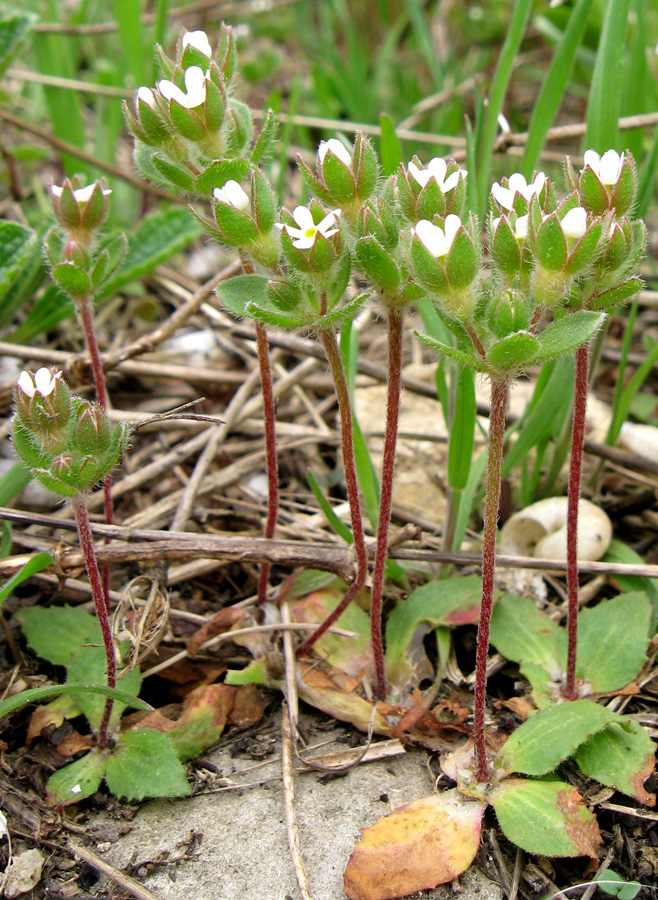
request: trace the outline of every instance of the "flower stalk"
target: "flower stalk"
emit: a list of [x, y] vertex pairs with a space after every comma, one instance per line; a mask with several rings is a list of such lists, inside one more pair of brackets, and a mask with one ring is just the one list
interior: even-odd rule
[[[278, 514], [279, 486], [278, 460], [276, 442], [276, 413], [268, 343], [266, 329], [263, 322], [255, 322], [256, 329], [257, 347], [263, 401], [266, 454], [266, 468], [268, 484], [268, 507], [264, 535], [269, 540], [274, 536]], [[270, 570], [270, 563], [263, 563], [260, 568], [257, 587], [258, 603], [262, 605], [267, 599], [267, 592]]]

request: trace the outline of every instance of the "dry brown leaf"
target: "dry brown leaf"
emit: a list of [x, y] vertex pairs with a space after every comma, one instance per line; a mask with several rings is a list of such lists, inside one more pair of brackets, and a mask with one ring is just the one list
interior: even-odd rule
[[481, 820], [487, 804], [464, 798], [456, 789], [452, 789], [408, 804], [383, 817], [373, 826], [365, 830], [350, 859], [344, 877], [345, 891], [350, 900], [393, 900], [419, 891], [430, 890], [439, 885], [453, 880], [469, 867], [479, 847], [481, 832]]

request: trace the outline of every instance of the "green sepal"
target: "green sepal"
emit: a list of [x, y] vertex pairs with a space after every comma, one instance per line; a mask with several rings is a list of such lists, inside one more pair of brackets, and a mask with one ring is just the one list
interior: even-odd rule
[[251, 182], [251, 200], [254, 217], [260, 234], [269, 234], [278, 218], [278, 202], [270, 185], [269, 181], [259, 169], [252, 169]]
[[568, 250], [567, 242], [557, 215], [553, 213], [540, 226], [537, 236], [537, 258], [542, 267], [553, 272], [561, 271], [566, 263]]
[[213, 162], [202, 174], [198, 176], [194, 185], [195, 192], [199, 194], [211, 194], [214, 188], [222, 188], [230, 179], [240, 183], [248, 176], [250, 167], [248, 161], [242, 158], [226, 159]]
[[[570, 254], [564, 269], [565, 274], [569, 275], [573, 275], [585, 269], [593, 263], [597, 256], [597, 252], [601, 239], [604, 226], [604, 222], [598, 222], [591, 225], [583, 236], [577, 243]], [[609, 220], [605, 220], [606, 233], [609, 226]]]
[[457, 348], [427, 334], [422, 332], [414, 331], [413, 333], [417, 339], [434, 350], [441, 355], [445, 355], [456, 361], [466, 365], [470, 368], [483, 372], [487, 370], [482, 360], [474, 354], [462, 349]]
[[410, 258], [418, 282], [429, 291], [438, 294], [444, 294], [448, 288], [448, 282], [445, 269], [429, 251], [418, 237], [414, 234], [410, 247]]
[[353, 155], [357, 197], [362, 204], [375, 192], [379, 175], [379, 162], [377, 154], [372, 144], [364, 134], [357, 132], [355, 140]]
[[471, 239], [464, 228], [460, 228], [456, 235], [448, 252], [446, 262], [446, 273], [451, 286], [457, 288], [464, 288], [471, 284], [478, 274], [480, 260], [479, 255]]
[[320, 183], [315, 174], [307, 165], [299, 154], [297, 158], [298, 170], [307, 189], [327, 205], [333, 205], [333, 200], [331, 193]]
[[124, 258], [127, 248], [127, 239], [124, 234], [120, 234], [110, 241], [100, 252], [90, 275], [91, 282], [94, 290], [98, 289], [101, 285], [111, 277], [121, 264]]
[[265, 160], [270, 156], [274, 143], [277, 139], [279, 127], [278, 119], [272, 109], [268, 109], [260, 132], [251, 153], [251, 164], [257, 165]]
[[500, 340], [487, 351], [487, 359], [494, 368], [503, 372], [514, 372], [523, 366], [528, 364], [536, 359], [539, 346], [538, 338], [528, 332], [518, 332]]
[[592, 214], [597, 216], [602, 215], [609, 207], [609, 196], [605, 187], [590, 166], [586, 166], [582, 173], [580, 184], [580, 200], [583, 207]]
[[506, 216], [502, 216], [494, 232], [491, 247], [491, 255], [494, 266], [508, 277], [512, 277], [519, 272], [521, 264], [521, 252], [519, 243]]
[[188, 140], [195, 142], [199, 141], [206, 137], [207, 133], [206, 127], [202, 119], [192, 110], [182, 106], [176, 100], [169, 100], [169, 111], [173, 127], [178, 133]]
[[219, 300], [230, 312], [239, 317], [248, 317], [247, 308], [250, 303], [262, 304], [266, 305], [268, 301], [268, 279], [264, 276], [251, 274], [237, 276], [221, 283], [214, 289]]
[[356, 186], [352, 172], [332, 151], [328, 150], [321, 165], [323, 179], [326, 187], [332, 198], [332, 203], [340, 207], [349, 206], [354, 200], [356, 196]]
[[641, 290], [643, 286], [643, 282], [640, 278], [634, 277], [617, 286], [597, 295], [590, 299], [589, 304], [590, 308], [594, 310], [608, 310], [618, 305], [627, 301]]
[[334, 276], [330, 284], [327, 289], [327, 302], [329, 310], [332, 310], [335, 305], [339, 303], [349, 283], [352, 272], [352, 261], [349, 251], [344, 251], [337, 261], [334, 270]]
[[423, 217], [418, 215], [416, 196], [412, 188], [408, 173], [403, 164], [401, 164], [395, 176], [396, 193], [399, 205], [403, 215], [408, 222], [415, 223]]
[[610, 203], [618, 217], [625, 215], [633, 206], [635, 202], [637, 189], [637, 173], [634, 159], [631, 154], [626, 154], [622, 166], [619, 178], [613, 191]]
[[226, 110], [227, 100], [226, 94], [222, 86], [219, 85], [210, 79], [206, 79], [206, 95], [204, 105], [204, 115], [206, 131], [213, 135], [219, 132], [224, 120]]
[[200, 68], [205, 72], [208, 68], [209, 64], [209, 58], [203, 53], [195, 47], [190, 44], [188, 44], [183, 51], [179, 63], [180, 67], [185, 71], [192, 66], [196, 66]]
[[588, 310], [580, 310], [555, 321], [537, 336], [538, 350], [535, 360], [539, 362], [550, 360], [571, 352], [588, 341], [601, 326], [606, 317], [600, 313]]
[[253, 121], [249, 107], [245, 104], [231, 98], [229, 106], [227, 119], [231, 121], [227, 134], [227, 155], [234, 156], [240, 156], [250, 142], [253, 129]]
[[426, 219], [432, 222], [436, 214], [442, 217], [446, 216], [446, 202], [445, 197], [435, 178], [431, 177], [423, 188], [417, 198], [417, 207], [419, 219]]
[[394, 261], [373, 235], [359, 239], [355, 246], [354, 253], [358, 267], [370, 283], [382, 293], [393, 294], [398, 290], [400, 283], [400, 274], [397, 266]]
[[[47, 262], [53, 267], [58, 264], [61, 260], [63, 249], [63, 234], [57, 226], [52, 226], [46, 233], [43, 240], [43, 249]], [[1, 236], [5, 239], [5, 234]]]
[[158, 174], [162, 176], [165, 181], [185, 192], [190, 193], [194, 191], [195, 181], [194, 177], [186, 170], [166, 160], [158, 153], [153, 153], [150, 158], [150, 162]]
[[256, 224], [248, 213], [221, 201], [214, 201], [214, 213], [218, 228], [222, 235], [222, 240], [227, 246], [244, 247], [259, 238], [259, 232]]
[[89, 295], [91, 288], [91, 284], [89, 276], [87, 273], [72, 263], [64, 262], [54, 266], [51, 273], [54, 282], [66, 293], [74, 299], [79, 299]]
[[330, 271], [336, 260], [336, 255], [333, 243], [318, 231], [316, 234], [313, 245], [308, 251], [308, 259], [311, 272], [315, 274], [323, 274]]

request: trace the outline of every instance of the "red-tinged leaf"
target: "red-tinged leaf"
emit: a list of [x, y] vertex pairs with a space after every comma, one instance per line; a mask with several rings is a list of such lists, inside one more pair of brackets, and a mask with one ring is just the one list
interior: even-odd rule
[[648, 792], [644, 786], [644, 782], [653, 772], [655, 764], [655, 744], [644, 729], [636, 722], [628, 720], [629, 730], [622, 729], [618, 724], [613, 724], [597, 734], [580, 747], [575, 758], [579, 767], [584, 774], [631, 797], [648, 806], [653, 807], [656, 801], [656, 795]]
[[507, 838], [527, 852], [551, 857], [572, 857], [587, 856], [598, 861], [598, 849], [602, 841], [596, 817], [587, 809], [580, 795], [572, 786], [553, 778], [536, 781], [510, 777], [501, 782], [489, 793], [488, 798], [496, 812], [500, 826]]
[[469, 867], [479, 847], [481, 831], [481, 823], [486, 804], [464, 798], [455, 788], [408, 804], [383, 817], [373, 826], [365, 830], [350, 859], [344, 877], [344, 890], [350, 900], [393, 900], [419, 891], [428, 890], [455, 879]]

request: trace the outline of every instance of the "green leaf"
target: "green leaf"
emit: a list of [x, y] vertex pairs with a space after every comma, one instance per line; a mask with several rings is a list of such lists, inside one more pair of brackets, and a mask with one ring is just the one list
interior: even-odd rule
[[465, 488], [471, 468], [476, 418], [476, 402], [474, 377], [471, 370], [463, 368], [454, 375], [456, 380], [454, 410], [451, 425], [448, 452], [448, 482], [451, 489], [459, 491]]
[[596, 880], [598, 885], [603, 892], [620, 900], [634, 900], [641, 889], [642, 885], [635, 881], [629, 882], [625, 882], [619, 874], [610, 869], [604, 869], [599, 874]]
[[98, 789], [105, 774], [108, 759], [106, 751], [94, 750], [83, 757], [60, 769], [50, 776], [47, 783], [47, 804], [51, 806], [62, 807], [78, 802], [92, 795]]
[[[91, 643], [100, 644], [102, 640], [100, 627], [95, 617], [79, 608], [65, 607], [32, 607], [20, 610], [14, 614], [14, 618], [20, 623], [26, 640], [31, 649], [40, 657], [56, 665], [67, 666], [75, 654], [79, 652], [85, 644]], [[96, 682], [102, 682], [100, 677]]]
[[353, 536], [351, 531], [338, 517], [323, 493], [312, 470], [308, 468], [307, 473], [307, 480], [324, 514], [335, 533], [340, 537], [348, 544], [353, 544]]
[[12, 466], [0, 480], [0, 506], [8, 506], [11, 501], [16, 498], [31, 480], [31, 474], [25, 465], [21, 462], [17, 462]]
[[[32, 229], [11, 221], [0, 220], [0, 318], [3, 313], [3, 300], [15, 284], [17, 278], [28, 261], [36, 242], [36, 234]], [[0, 46], [2, 41], [2, 24], [0, 20]], [[1, 66], [1, 46], [0, 48], [0, 68]]]
[[97, 694], [102, 697], [111, 697], [130, 707], [146, 711], [154, 710], [149, 704], [121, 690], [113, 689], [101, 684], [75, 684], [73, 685], [50, 685], [26, 690], [0, 701], [0, 719], [21, 708], [26, 705], [55, 696], [69, 694], [77, 698], [80, 694], [91, 693]]
[[382, 176], [387, 177], [395, 172], [403, 160], [402, 148], [393, 123], [390, 117], [386, 113], [382, 113], [379, 118], [379, 122], [381, 130], [380, 149]]
[[538, 335], [539, 351], [536, 361], [545, 361], [569, 353], [589, 340], [601, 326], [605, 317], [599, 313], [587, 310], [581, 310], [563, 317], [554, 322]]
[[177, 797], [190, 795], [191, 790], [182, 765], [178, 758], [171, 740], [163, 733], [148, 729], [139, 729], [122, 734], [116, 749], [107, 762], [106, 779], [110, 791], [118, 797], [124, 797], [129, 800], [141, 800], [147, 797]]
[[488, 350], [487, 357], [492, 366], [503, 372], [515, 371], [536, 359], [539, 348], [538, 339], [532, 334], [525, 332], [518, 332], [499, 341]]
[[573, 755], [577, 748], [595, 734], [614, 722], [623, 721], [622, 717], [587, 699], [581, 699], [544, 709], [534, 714], [511, 735], [499, 753], [496, 766], [507, 772], [515, 772], [528, 775], [543, 775], [552, 771], [563, 761]]
[[24, 581], [53, 563], [53, 558], [46, 552], [37, 554], [33, 557], [10, 579], [0, 588], [0, 609], [8, 595], [19, 585]]
[[[652, 613], [652, 605], [647, 595], [641, 592], [633, 592], [600, 602], [596, 607], [581, 610], [578, 621], [578, 653], [577, 676], [592, 687], [595, 692], [610, 692], [623, 688], [636, 677], [647, 660], [646, 654], [650, 640], [649, 629]], [[564, 643], [566, 649], [566, 633]]]
[[644, 787], [644, 782], [653, 772], [655, 764], [655, 744], [646, 731], [636, 722], [630, 719], [624, 729], [617, 724], [612, 724], [594, 736], [579, 748], [575, 759], [582, 773], [604, 785], [612, 787], [648, 806], [655, 806], [655, 794], [648, 793]]
[[268, 297], [267, 288], [268, 280], [265, 276], [253, 275], [241, 275], [222, 282], [214, 291], [222, 304], [237, 317], [248, 317], [247, 306], [252, 303], [264, 307], [268, 307]]
[[170, 260], [173, 255], [181, 251], [200, 235], [201, 227], [187, 209], [172, 208], [162, 210], [145, 217], [134, 232], [129, 235], [128, 249], [121, 266], [116, 273], [102, 288], [100, 297], [107, 297], [112, 295], [129, 282], [142, 278], [152, 272], [155, 267]]
[[443, 341], [422, 332], [414, 331], [415, 337], [420, 341], [433, 349], [438, 353], [449, 357], [470, 367], [479, 371], [484, 371], [483, 365], [481, 360], [473, 354], [459, 348], [454, 347], [448, 344]]
[[397, 266], [390, 254], [386, 252], [376, 239], [372, 236], [367, 236], [360, 239], [355, 245], [355, 256], [358, 267], [369, 282], [380, 291], [393, 294], [397, 291], [400, 283], [400, 274]]
[[610, 148], [618, 148], [619, 138], [618, 120], [620, 115], [627, 26], [629, 14], [630, 0], [608, 0], [603, 20], [590, 92], [587, 114], [586, 146], [602, 154]]
[[587, 808], [575, 788], [556, 779], [537, 781], [512, 778], [504, 780], [493, 788], [488, 797], [495, 810], [501, 828], [508, 839], [527, 852], [550, 857], [566, 857], [587, 856], [598, 860], [597, 850], [602, 842], [596, 818]]
[[591, 299], [590, 304], [591, 308], [597, 310], [608, 310], [618, 305], [627, 301], [638, 293], [643, 288], [643, 283], [640, 278], [634, 277], [613, 288], [596, 295]]
[[432, 581], [413, 591], [407, 600], [397, 605], [389, 617], [386, 628], [386, 667], [389, 680], [403, 687], [413, 676], [413, 668], [408, 659], [408, 653], [419, 629], [425, 626], [424, 631], [441, 626], [454, 626], [474, 623], [478, 621], [481, 596], [482, 584], [480, 576], [472, 575], [459, 578]]
[[62, 262], [53, 267], [52, 272], [52, 278], [62, 291], [74, 298], [80, 298], [90, 293], [91, 289], [91, 283], [87, 273], [72, 263], [66, 262]]
[[[658, 621], [658, 579], [646, 578], [638, 576], [622, 575], [611, 575], [612, 582], [623, 592], [643, 591], [648, 595], [653, 605], [652, 634], [656, 632], [656, 625]], [[633, 565], [645, 565], [645, 560], [630, 547], [618, 540], [612, 540], [602, 561], [616, 563], [623, 563]]]
[[[104, 646], [86, 646], [73, 656], [67, 666], [67, 684], [107, 683], [106, 672], [107, 661]], [[94, 731], [98, 732], [105, 707], [105, 698], [97, 694], [82, 694], [77, 700], [79, 706]], [[136, 697], [141, 687], [140, 671], [136, 668], [118, 679], [121, 690]], [[127, 705], [123, 702], [115, 702], [109, 726], [111, 731], [116, 730], [120, 718]]]
[[511, 595], [505, 595], [495, 606], [492, 614], [490, 640], [500, 654], [509, 660], [519, 663], [531, 663], [538, 666], [556, 681], [562, 673], [558, 650], [560, 638], [563, 631], [559, 625], [537, 609], [533, 601], [528, 598]]
[[31, 13], [17, 13], [0, 19], [0, 76], [4, 74], [20, 47], [22, 41], [27, 33], [31, 28], [37, 17]]

